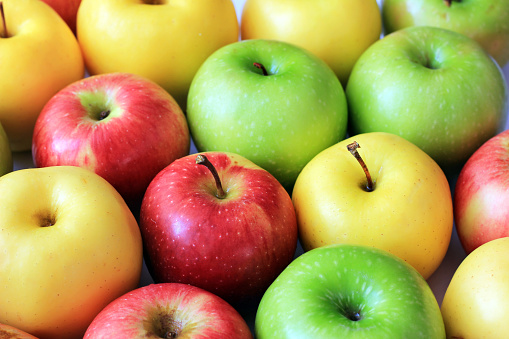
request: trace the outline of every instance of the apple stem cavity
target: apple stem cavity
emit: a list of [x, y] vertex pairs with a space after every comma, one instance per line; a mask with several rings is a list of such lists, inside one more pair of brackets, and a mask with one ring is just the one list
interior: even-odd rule
[[216, 169], [206, 156], [202, 154], [198, 154], [196, 158], [196, 164], [198, 164], [206, 166], [212, 174], [214, 178], [216, 186], [217, 191], [216, 193], [216, 197], [220, 199], [225, 199], [226, 195], [225, 191], [224, 191], [218, 174]]
[[355, 157], [361, 166], [365, 174], [367, 181], [366, 188], [365, 186], [366, 191], [371, 192], [374, 190], [374, 184], [371, 177], [370, 173], [364, 161], [357, 150], [361, 146], [355, 141], [347, 145], [347, 148], [351, 154]]
[[3, 32], [1, 36], [3, 38], [8, 38], [9, 36], [8, 32], [7, 27], [5, 16], [4, 7], [3, 8], [3, 3], [4, 2], [0, 1], [0, 14], [2, 21], [3, 28]]
[[257, 62], [253, 62], [253, 66], [254, 66], [262, 71], [262, 73], [264, 76], [268, 76], [269, 75], [266, 69], [263, 64]]
[[99, 121], [103, 120], [109, 116], [110, 112], [110, 110], [104, 110], [100, 112], [99, 117]]
[[461, 0], [444, 0], [444, 2], [447, 7], [451, 7], [452, 3], [452, 2], [456, 1], [457, 2], [461, 2]]

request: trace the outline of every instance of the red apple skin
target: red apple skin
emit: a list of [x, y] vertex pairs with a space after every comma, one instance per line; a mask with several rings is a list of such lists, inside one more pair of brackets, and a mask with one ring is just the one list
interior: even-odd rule
[[38, 338], [34, 336], [21, 330], [11, 326], [4, 324], [0, 324], [0, 339], [36, 339]]
[[113, 338], [171, 338], [171, 336], [165, 336], [169, 329], [164, 327], [163, 322], [172, 319], [176, 328], [177, 337], [199, 339], [213, 338], [234, 339], [251, 339], [252, 335], [246, 322], [236, 310], [228, 303], [214, 294], [193, 286], [184, 284], [163, 283], [144, 286], [130, 292], [108, 304], [94, 319], [84, 335], [84, 339]]
[[471, 156], [462, 168], [455, 186], [454, 199], [454, 214], [457, 232], [464, 250], [468, 254], [481, 245], [495, 239], [509, 236], [509, 129], [488, 140]]
[[[190, 136], [185, 116], [175, 100], [162, 87], [149, 80], [129, 73], [109, 73], [86, 78], [69, 85], [49, 100], [38, 117], [34, 131], [32, 149], [34, 164], [39, 167], [67, 165], [84, 167], [100, 175], [116, 188], [136, 215], [147, 187], [156, 174], [174, 160], [188, 154], [190, 147]], [[80, 101], [79, 93], [92, 93], [103, 92], [112, 97], [112, 102], [124, 110], [120, 116], [112, 116], [100, 121], [93, 120], [88, 116], [86, 108]]]
[[297, 244], [297, 227], [295, 211], [289, 194], [273, 176], [250, 161], [236, 154], [217, 152], [204, 153], [217, 170], [227, 196], [224, 200], [215, 196], [216, 188], [212, 174], [206, 167], [195, 163], [196, 155], [189, 155], [177, 160], [159, 173], [148, 187], [141, 207], [140, 224], [149, 271], [156, 282], [173, 282], [186, 283], [197, 286], [216, 294], [235, 306], [244, 301], [258, 299], [277, 276], [293, 259]]
[[41, 0], [54, 9], [67, 24], [70, 28], [75, 35], [76, 33], [76, 22], [77, 14], [79, 7], [81, 3], [81, 0]]

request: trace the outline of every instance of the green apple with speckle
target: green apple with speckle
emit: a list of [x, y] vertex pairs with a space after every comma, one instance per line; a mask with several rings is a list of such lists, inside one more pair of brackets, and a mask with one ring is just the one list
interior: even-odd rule
[[198, 151], [220, 151], [236, 153], [245, 157], [273, 174], [285, 188], [291, 189], [300, 171], [316, 154], [342, 140], [346, 135], [348, 110], [344, 90], [336, 75], [326, 63], [310, 52], [289, 43], [274, 40], [254, 39], [240, 41], [220, 48], [203, 63], [192, 81], [188, 97], [187, 116], [192, 136]]
[[418, 146], [427, 153], [446, 171], [460, 167], [477, 148], [504, 128], [507, 111], [507, 88], [501, 69], [477, 42], [459, 33], [444, 29], [426, 26], [415, 26], [393, 32], [369, 47], [354, 66], [346, 90], [350, 116], [350, 133], [355, 134], [373, 132], [387, 132], [401, 136]]
[[299, 256], [283, 271], [267, 290], [262, 298], [256, 314], [255, 323], [256, 338], [261, 339], [356, 338], [401, 338], [426, 339], [445, 338], [445, 329], [443, 319], [436, 299], [430, 287], [421, 275], [409, 264], [386, 251], [372, 247], [342, 244], [337, 244], [314, 249]]

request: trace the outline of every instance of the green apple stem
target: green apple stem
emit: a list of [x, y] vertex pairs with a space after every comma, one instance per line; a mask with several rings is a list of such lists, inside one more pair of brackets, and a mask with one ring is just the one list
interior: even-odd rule
[[263, 64], [256, 62], [254, 62], [253, 65], [257, 68], [261, 69], [264, 76], [268, 76], [269, 75], [266, 69]]
[[198, 154], [196, 158], [196, 164], [200, 164], [205, 166], [209, 169], [212, 174], [214, 178], [217, 190], [216, 195], [217, 198], [223, 199], [226, 197], [226, 193], [224, 191], [218, 174], [217, 171], [213, 165], [204, 154]]
[[7, 26], [5, 18], [5, 14], [4, 10], [3, 3], [4, 2], [0, 1], [0, 14], [2, 21], [3, 28], [3, 32], [1, 36], [3, 38], [8, 38], [9, 36], [7, 28]]
[[368, 169], [364, 161], [357, 150], [361, 146], [355, 141], [347, 145], [347, 148], [350, 152], [357, 160], [361, 166], [366, 176], [367, 180], [366, 190], [371, 193], [374, 189], [374, 184]]

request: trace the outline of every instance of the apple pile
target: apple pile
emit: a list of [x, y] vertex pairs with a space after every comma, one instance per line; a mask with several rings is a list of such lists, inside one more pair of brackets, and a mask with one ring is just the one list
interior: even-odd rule
[[409, 0], [304, 1], [236, 0], [0, 0], [0, 337], [42, 338], [274, 338], [428, 338], [505, 337], [507, 332], [509, 259], [509, 181], [505, 179], [509, 160], [508, 98], [509, 50], [509, 1]]

